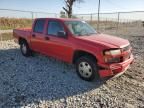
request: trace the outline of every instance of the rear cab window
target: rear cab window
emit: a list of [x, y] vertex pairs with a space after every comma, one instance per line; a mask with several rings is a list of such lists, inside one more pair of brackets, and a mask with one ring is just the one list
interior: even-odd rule
[[44, 19], [38, 19], [35, 23], [34, 28], [34, 32], [39, 33], [43, 33], [45, 25], [46, 20]]

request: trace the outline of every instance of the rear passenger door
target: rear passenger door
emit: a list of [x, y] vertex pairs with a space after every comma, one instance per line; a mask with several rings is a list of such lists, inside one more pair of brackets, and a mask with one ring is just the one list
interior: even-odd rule
[[46, 19], [40, 19], [36, 20], [36, 21], [34, 25], [32, 34], [31, 39], [31, 46], [34, 51], [43, 53], [44, 49], [44, 43], [43, 43], [45, 35], [44, 34], [45, 27], [46, 23]]

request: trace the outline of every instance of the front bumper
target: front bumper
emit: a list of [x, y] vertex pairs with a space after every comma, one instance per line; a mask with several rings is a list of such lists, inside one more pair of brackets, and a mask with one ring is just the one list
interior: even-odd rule
[[130, 64], [132, 64], [134, 60], [134, 58], [132, 54], [129, 59], [121, 63], [107, 64], [97, 64], [101, 67], [103, 68], [99, 70], [99, 74], [101, 78], [113, 76], [118, 76], [122, 74], [129, 68]]

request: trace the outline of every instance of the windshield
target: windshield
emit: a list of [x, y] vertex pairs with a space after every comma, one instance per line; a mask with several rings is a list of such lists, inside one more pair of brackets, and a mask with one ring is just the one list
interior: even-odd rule
[[65, 23], [72, 34], [76, 36], [82, 36], [89, 35], [87, 36], [94, 34], [96, 34], [96, 31], [88, 24], [84, 21], [65, 21]]

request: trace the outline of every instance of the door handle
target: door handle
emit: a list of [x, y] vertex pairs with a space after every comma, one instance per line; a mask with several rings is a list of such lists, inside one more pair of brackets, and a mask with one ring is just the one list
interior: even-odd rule
[[49, 40], [49, 37], [45, 37], [45, 40]]
[[36, 35], [34, 34], [32, 34], [32, 37], [36, 37]]

